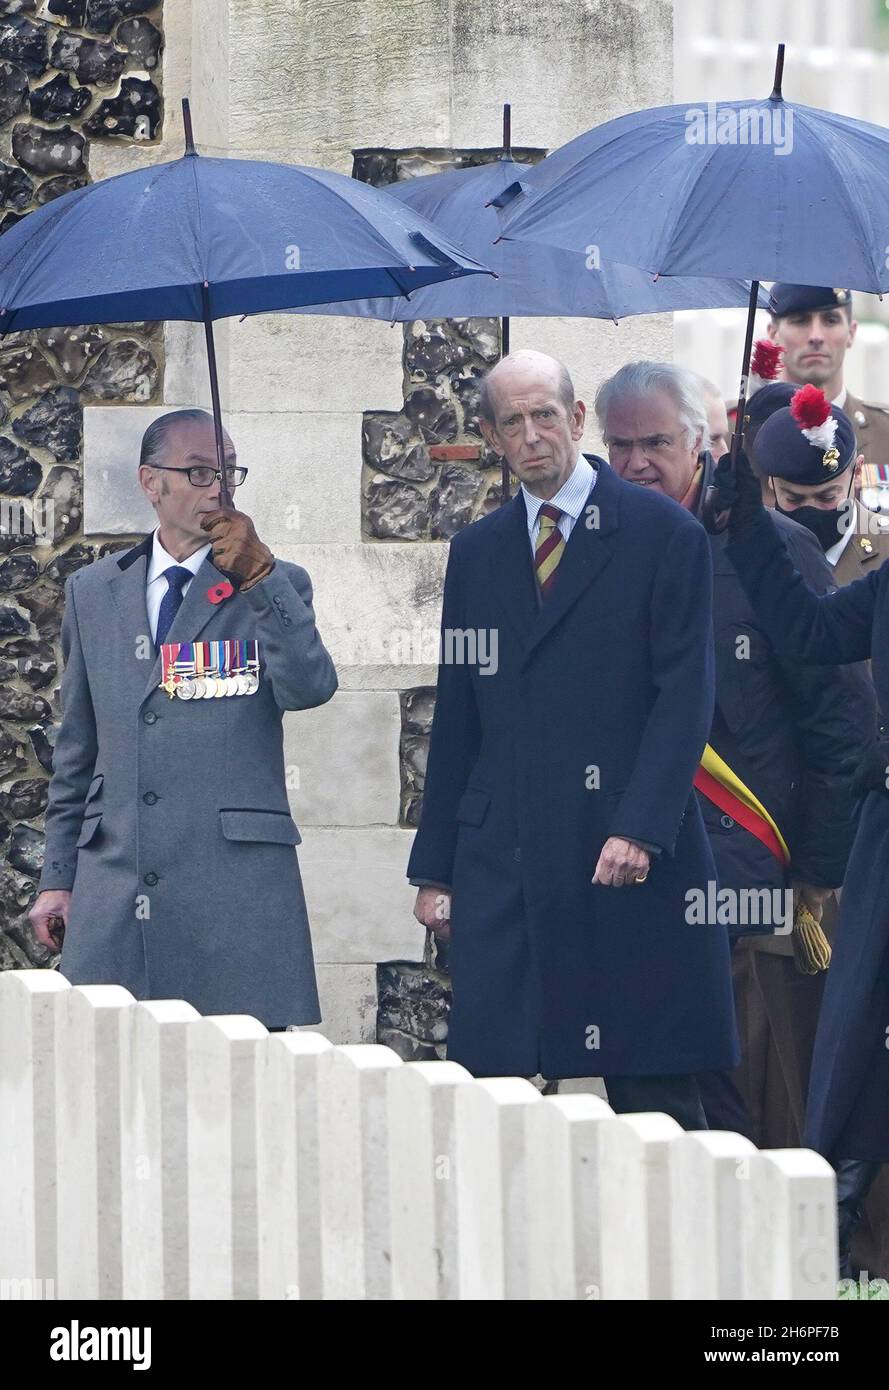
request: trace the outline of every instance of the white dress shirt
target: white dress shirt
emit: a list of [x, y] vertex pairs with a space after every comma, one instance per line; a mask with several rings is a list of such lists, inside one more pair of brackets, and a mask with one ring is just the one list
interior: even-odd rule
[[[195, 575], [211, 549], [210, 541], [183, 561], [178, 561], [168, 553], [159, 540], [159, 526], [153, 533], [152, 552], [147, 571], [146, 590], [146, 604], [152, 641], [156, 637], [158, 618], [162, 601], [169, 587], [163, 572], [173, 566], [180, 566], [189, 570]], [[193, 582], [189, 579], [182, 587], [183, 598]]]
[[558, 525], [567, 544], [572, 528], [583, 510], [596, 479], [596, 471], [580, 452], [572, 473], [555, 495], [548, 500], [530, 493], [523, 483], [521, 487], [526, 506], [529, 537], [533, 556], [540, 527], [539, 511], [545, 501], [562, 512]]

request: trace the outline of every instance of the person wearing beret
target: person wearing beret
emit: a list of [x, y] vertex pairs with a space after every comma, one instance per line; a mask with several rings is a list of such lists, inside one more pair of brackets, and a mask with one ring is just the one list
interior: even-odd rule
[[[774, 507], [814, 532], [839, 585], [848, 584], [889, 557], [889, 517], [870, 512], [853, 494], [864, 460], [857, 444], [855, 431], [847, 412], [832, 404], [821, 390], [811, 385], [795, 389], [785, 407], [772, 414], [753, 435], [753, 461], [758, 475], [768, 479]], [[826, 450], [813, 449], [799, 422], [812, 428], [822, 424], [832, 432], [833, 446]], [[752, 407], [766, 391], [777, 392], [783, 383], [764, 388], [753, 397]], [[744, 443], [750, 446], [749, 434]]]
[[[842, 890], [839, 924], [816, 1032], [809, 1085], [804, 1142], [829, 1158], [837, 1173], [841, 1275], [854, 1269], [851, 1244], [867, 1193], [889, 1157], [889, 835], [889, 742], [882, 738], [873, 742], [857, 770], [854, 787], [861, 800], [860, 818]], [[806, 665], [851, 665], [871, 659], [878, 704], [889, 709], [889, 563], [883, 563], [852, 583], [825, 595], [816, 593], [797, 570], [762, 502], [761, 488], [742, 452], [735, 468], [725, 459], [716, 468], [717, 509], [730, 513], [727, 551], [763, 628], [791, 659]], [[823, 467], [833, 460], [823, 457], [836, 447], [829, 430], [795, 420]], [[869, 1266], [869, 1273], [888, 1274], [889, 1269]]]
[[844, 382], [845, 354], [854, 344], [858, 324], [852, 316], [852, 294], [848, 289], [777, 282], [771, 288], [769, 308], [771, 319], [767, 329], [770, 339], [784, 350], [780, 372], [785, 380], [798, 385], [810, 384], [822, 389], [830, 401], [846, 411], [854, 427], [863, 459], [862, 472], [855, 486], [867, 508], [889, 514], [889, 406], [862, 400], [849, 392]]

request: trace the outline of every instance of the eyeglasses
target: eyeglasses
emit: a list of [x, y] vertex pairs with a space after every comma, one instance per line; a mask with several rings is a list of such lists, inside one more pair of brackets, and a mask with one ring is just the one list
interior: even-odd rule
[[[178, 468], [171, 466], [152, 464], [151, 467], [164, 471], [173, 471], [187, 474], [192, 485], [198, 487], [210, 487], [214, 481], [221, 481], [221, 471], [206, 465], [195, 465], [184, 468]], [[245, 480], [248, 473], [247, 466], [226, 466], [226, 476], [230, 487], [239, 487]]]

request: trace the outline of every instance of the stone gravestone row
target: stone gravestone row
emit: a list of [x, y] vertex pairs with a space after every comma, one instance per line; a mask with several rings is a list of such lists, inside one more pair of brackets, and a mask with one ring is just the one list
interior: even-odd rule
[[0, 1195], [0, 1287], [4, 1296], [85, 1299], [297, 1299], [374, 1300], [823, 1299], [835, 1296], [834, 1172], [820, 1156], [805, 1150], [758, 1151], [736, 1134], [686, 1133], [664, 1115], [615, 1116], [602, 1099], [586, 1094], [546, 1097], [521, 1078], [475, 1079], [454, 1062], [406, 1062], [382, 1045], [335, 1046], [311, 1030], [272, 1034], [249, 1016], [202, 1017], [181, 1001], [137, 1002], [119, 986], [72, 986], [55, 971], [25, 970], [0, 974], [0, 1147], [5, 1163]]

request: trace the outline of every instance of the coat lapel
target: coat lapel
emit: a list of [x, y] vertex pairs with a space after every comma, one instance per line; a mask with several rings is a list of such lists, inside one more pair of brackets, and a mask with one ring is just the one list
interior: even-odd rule
[[[117, 561], [117, 571], [110, 576], [109, 585], [120, 616], [123, 630], [133, 641], [133, 659], [138, 680], [142, 677], [147, 663], [137, 650], [137, 641], [145, 637], [151, 657], [151, 669], [142, 696], [143, 703], [160, 683], [161, 663], [159, 654], [155, 655], [151, 636], [146, 603], [146, 583], [153, 532]], [[211, 562], [209, 552], [192, 581], [167, 635], [167, 642], [196, 640], [203, 629], [220, 608], [212, 603], [207, 596], [208, 589], [226, 578]]]
[[597, 477], [583, 510], [575, 522], [556, 572], [556, 579], [551, 593], [539, 609], [530, 632], [525, 662], [580, 598], [611, 558], [614, 546], [614, 533], [618, 528], [620, 491], [619, 484], [610, 466], [601, 459], [596, 459]]
[[498, 592], [508, 615], [520, 635], [526, 638], [537, 616], [540, 605], [540, 597], [536, 582], [527, 524], [527, 512], [523, 496], [520, 492], [496, 514], [497, 522], [496, 542], [491, 549], [491, 570], [493, 586]]

